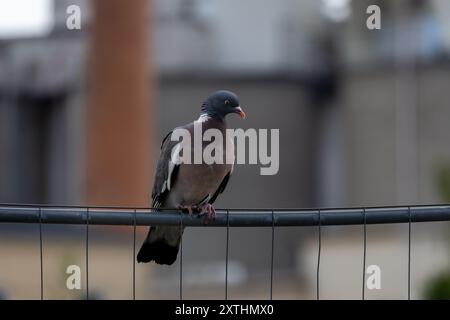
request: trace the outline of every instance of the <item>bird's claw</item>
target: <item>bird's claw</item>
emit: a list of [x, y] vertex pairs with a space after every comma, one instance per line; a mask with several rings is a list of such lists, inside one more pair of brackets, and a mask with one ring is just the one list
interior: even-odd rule
[[200, 209], [199, 215], [202, 216], [206, 214], [205, 223], [208, 223], [214, 220], [215, 220], [216, 214], [216, 212], [214, 207], [212, 204], [206, 203], [208, 204], [203, 205]]
[[214, 206], [208, 203], [201, 206], [197, 206], [193, 205], [194, 206], [184, 205], [177, 205], [177, 209], [185, 213], [188, 213], [191, 217], [194, 212], [198, 213], [199, 216], [203, 216], [206, 215], [205, 219], [205, 223], [208, 223], [214, 220], [216, 216], [216, 212]]
[[177, 205], [177, 209], [185, 213], [187, 212], [190, 215], [188, 216], [192, 216], [193, 212], [198, 210], [197, 206], [189, 206], [181, 205]]

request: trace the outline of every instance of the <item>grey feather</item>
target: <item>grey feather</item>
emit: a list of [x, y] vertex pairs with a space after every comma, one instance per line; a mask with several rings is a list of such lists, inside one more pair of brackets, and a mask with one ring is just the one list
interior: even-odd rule
[[178, 168], [172, 170], [169, 176], [169, 165], [171, 156], [172, 148], [176, 145], [177, 141], [171, 141], [170, 137], [171, 137], [173, 130], [165, 136], [161, 145], [161, 153], [157, 165], [154, 182], [152, 193], [152, 207], [158, 209], [163, 205], [164, 201], [168, 194], [169, 190], [167, 187], [168, 183], [173, 184], [176, 179]]

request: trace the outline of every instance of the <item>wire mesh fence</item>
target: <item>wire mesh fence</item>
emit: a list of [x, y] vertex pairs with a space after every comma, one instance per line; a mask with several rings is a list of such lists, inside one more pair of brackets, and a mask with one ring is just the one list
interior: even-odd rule
[[[376, 224], [408, 223], [408, 232], [407, 297], [411, 300], [411, 224], [423, 222], [450, 221], [450, 205], [402, 206], [388, 207], [344, 208], [309, 209], [225, 209], [217, 210], [216, 220], [206, 223], [200, 216], [185, 214], [171, 209], [156, 211], [149, 208], [102, 207], [58, 206], [34, 205], [0, 204], [0, 223], [35, 223], [39, 225], [40, 291], [40, 298], [44, 300], [44, 289], [42, 224], [58, 224], [85, 225], [86, 299], [89, 299], [89, 225], [112, 225], [133, 226], [132, 298], [136, 300], [136, 227], [141, 226], [168, 225], [184, 227], [226, 227], [224, 298], [228, 299], [229, 256], [230, 228], [235, 227], [271, 227], [270, 282], [270, 299], [273, 298], [274, 252], [275, 233], [277, 227], [302, 226], [317, 226], [318, 234], [317, 264], [316, 273], [316, 298], [320, 300], [320, 276], [322, 241], [322, 232], [324, 227], [342, 225], [362, 225], [363, 235], [362, 285], [361, 298], [365, 300], [365, 286], [367, 239], [367, 225]], [[181, 240], [180, 250], [179, 299], [183, 299], [183, 243]]]

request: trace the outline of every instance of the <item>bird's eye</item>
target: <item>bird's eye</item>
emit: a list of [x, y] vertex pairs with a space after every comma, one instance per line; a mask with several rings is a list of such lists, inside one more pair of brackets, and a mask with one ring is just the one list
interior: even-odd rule
[[229, 105], [230, 103], [230, 101], [229, 100], [225, 100], [224, 103], [225, 105]]

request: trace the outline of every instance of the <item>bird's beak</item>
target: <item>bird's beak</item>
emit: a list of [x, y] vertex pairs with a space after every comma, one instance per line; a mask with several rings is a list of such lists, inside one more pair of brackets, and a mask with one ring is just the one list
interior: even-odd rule
[[237, 106], [234, 110], [234, 113], [238, 114], [241, 118], [241, 119], [245, 119], [246, 118], [246, 114], [245, 113], [239, 105], [238, 108]]

